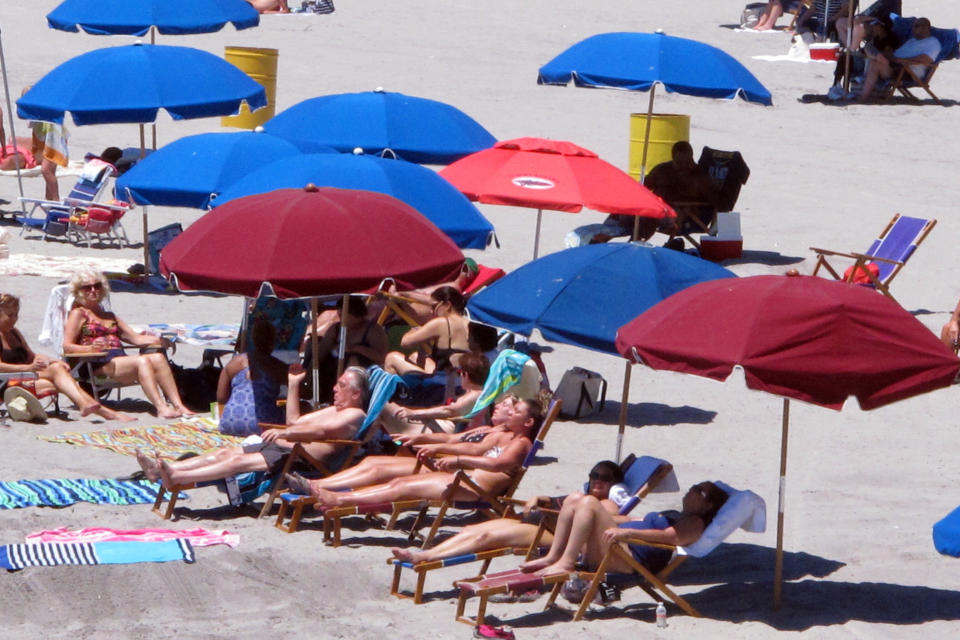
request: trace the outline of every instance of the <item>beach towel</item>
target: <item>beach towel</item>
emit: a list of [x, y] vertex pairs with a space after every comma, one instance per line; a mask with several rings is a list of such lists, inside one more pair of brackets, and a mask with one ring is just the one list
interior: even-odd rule
[[38, 436], [39, 439], [52, 442], [95, 447], [134, 457], [138, 448], [148, 451], [156, 451], [160, 456], [169, 460], [173, 460], [186, 453], [200, 453], [213, 449], [240, 445], [243, 438], [221, 434], [217, 431], [217, 427], [210, 420], [196, 420], [192, 422], [177, 422], [167, 425], [127, 428], [83, 433], [77, 432], [68, 432], [53, 436]]
[[134, 330], [156, 336], [175, 334], [175, 342], [207, 347], [212, 346], [233, 346], [237, 339], [240, 328], [240, 324], [191, 324], [175, 323], [168, 324], [131, 325]]
[[[57, 167], [56, 173], [57, 177], [74, 176], [78, 176], [82, 173], [83, 162], [71, 162], [65, 167]], [[36, 177], [41, 175], [41, 168], [39, 165], [34, 167], [22, 169], [19, 172], [20, 177]], [[11, 170], [4, 170], [0, 171], [0, 176], [17, 177], [18, 172], [15, 168]]]
[[71, 531], [64, 526], [56, 529], [37, 532], [27, 535], [25, 539], [27, 543], [83, 543], [131, 541], [142, 542], [160, 542], [178, 539], [185, 539], [194, 547], [202, 547], [223, 544], [235, 549], [239, 544], [239, 535], [225, 530], [208, 530], [201, 528], [182, 530], [160, 529], [151, 528], [130, 530], [121, 530], [103, 527], [90, 527]]
[[20, 276], [25, 275], [64, 279], [71, 278], [78, 270], [87, 269], [99, 272], [108, 271], [125, 271], [136, 261], [127, 259], [91, 257], [87, 256], [51, 256], [15, 253], [10, 255], [8, 259], [0, 261], [0, 275], [9, 276]]
[[195, 556], [190, 542], [183, 539], [160, 542], [117, 542], [16, 544], [0, 546], [0, 567], [9, 570], [19, 570], [27, 567], [73, 565], [125, 564], [144, 562], [164, 562], [180, 560], [189, 563], [195, 562]]
[[39, 140], [42, 144], [42, 158], [50, 161], [61, 167], [67, 167], [69, 163], [68, 141], [69, 133], [63, 125], [47, 122], [34, 121], [30, 125], [35, 141]]
[[10, 509], [35, 506], [45, 506], [62, 507], [71, 505], [77, 502], [88, 502], [96, 504], [126, 505], [152, 503], [155, 499], [159, 484], [145, 480], [81, 479], [41, 479], [0, 482], [0, 509]]
[[509, 349], [502, 352], [495, 360], [492, 365], [483, 389], [472, 409], [463, 417], [471, 418], [494, 402], [496, 398], [520, 381], [524, 366], [531, 356]]

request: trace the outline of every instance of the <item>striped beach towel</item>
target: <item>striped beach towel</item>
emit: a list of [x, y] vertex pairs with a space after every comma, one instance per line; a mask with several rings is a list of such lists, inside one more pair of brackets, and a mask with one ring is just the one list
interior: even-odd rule
[[157, 451], [160, 456], [169, 460], [175, 459], [186, 453], [198, 453], [224, 447], [239, 446], [243, 438], [221, 434], [217, 431], [217, 427], [207, 422], [199, 421], [194, 423], [178, 422], [167, 425], [148, 426], [82, 433], [78, 432], [70, 432], [52, 436], [37, 436], [41, 440], [107, 449], [121, 454], [134, 456], [137, 448], [150, 452]]
[[125, 564], [144, 562], [164, 562], [180, 560], [189, 563], [196, 562], [192, 546], [188, 540], [178, 539], [161, 542], [120, 542], [16, 544], [0, 546], [0, 567], [9, 570], [19, 570], [27, 567], [73, 565]]
[[146, 480], [126, 481], [107, 479], [43, 479], [0, 482], [0, 509], [10, 509], [35, 506], [63, 507], [79, 502], [120, 505], [153, 503], [158, 489], [158, 484]]

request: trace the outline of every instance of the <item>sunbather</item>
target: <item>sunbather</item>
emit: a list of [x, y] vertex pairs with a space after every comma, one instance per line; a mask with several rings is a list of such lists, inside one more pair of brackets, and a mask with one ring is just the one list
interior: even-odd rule
[[889, 56], [881, 52], [870, 56], [870, 63], [857, 102], [865, 102], [873, 98], [873, 91], [879, 80], [891, 78], [900, 66], [908, 65], [913, 73], [919, 78], [925, 77], [929, 67], [941, 52], [941, 42], [932, 33], [930, 20], [921, 16], [915, 20], [912, 26], [912, 36]]
[[[504, 547], [527, 548], [534, 540], [542, 513], [540, 507], [558, 508], [562, 505], [573, 505], [588, 496], [597, 499], [602, 508], [609, 512], [616, 521], [627, 521], [628, 517], [616, 515], [621, 504], [615, 501], [619, 489], [619, 495], [628, 498], [627, 492], [617, 485], [623, 478], [623, 472], [616, 463], [608, 460], [597, 463], [590, 472], [587, 494], [578, 491], [561, 498], [538, 496], [527, 501], [523, 508], [522, 519], [511, 517], [498, 518], [464, 527], [461, 531], [432, 548], [426, 550], [393, 548], [392, 553], [398, 559], [415, 563], [442, 559]], [[550, 545], [553, 539], [551, 531], [547, 529], [539, 541], [545, 545]]]
[[[385, 406], [380, 418], [387, 432], [393, 434], [415, 435], [427, 428], [432, 431], [442, 431], [451, 433], [457, 429], [453, 419], [463, 415], [470, 411], [479, 397], [490, 368], [489, 362], [484, 355], [473, 352], [461, 356], [458, 370], [460, 377], [460, 385], [464, 392], [448, 403], [426, 408], [405, 407], [392, 402]], [[473, 423], [477, 426], [484, 423]]]
[[49, 359], [32, 351], [20, 331], [15, 328], [20, 308], [19, 298], [9, 294], [0, 294], [0, 373], [34, 373], [38, 376], [34, 381], [24, 380], [20, 385], [35, 393], [44, 393], [51, 389], [64, 394], [77, 406], [84, 417], [95, 414], [109, 420], [133, 421], [135, 418], [103, 406], [83, 390], [71, 375], [68, 365], [62, 361]]
[[[634, 543], [628, 544], [622, 541], [630, 538], [652, 543], [681, 546], [696, 542], [727, 499], [727, 494], [713, 483], [705, 482], [692, 486], [684, 496], [681, 511], [650, 512], [642, 519], [619, 523], [593, 496], [586, 496], [578, 502], [565, 505], [561, 510], [552, 546], [546, 556], [523, 563], [521, 570], [546, 575], [567, 573], [576, 569], [578, 558], [589, 568], [596, 568], [609, 546], [615, 543], [625, 545], [636, 560], [655, 573], [667, 565], [672, 554], [671, 550]], [[615, 558], [608, 568], [616, 572], [631, 572], [629, 565]]]
[[[420, 324], [425, 324], [433, 318], [433, 309], [436, 302], [431, 296], [434, 291], [446, 286], [451, 286], [462, 294], [469, 284], [476, 278], [479, 271], [479, 267], [476, 261], [470, 258], [466, 258], [459, 273], [455, 279], [436, 285], [408, 291], [398, 292], [394, 286], [389, 289], [389, 293], [412, 300], [415, 302], [398, 301], [399, 307]], [[382, 304], [378, 305], [382, 309]]]
[[102, 273], [81, 270], [70, 280], [71, 291], [75, 298], [74, 306], [69, 313], [64, 330], [63, 352], [68, 357], [73, 354], [104, 353], [96, 362], [94, 374], [107, 376], [123, 384], [139, 383], [148, 399], [153, 403], [160, 418], [172, 418], [195, 414], [183, 402], [165, 354], [160, 351], [126, 355], [123, 349], [123, 341], [142, 347], [168, 347], [164, 338], [134, 332], [124, 321], [101, 306], [109, 293], [108, 281]]
[[417, 347], [428, 350], [429, 354], [419, 352], [408, 356], [400, 352], [392, 352], [387, 355], [384, 366], [385, 371], [403, 376], [410, 374], [428, 376], [455, 366], [459, 355], [469, 351], [469, 320], [465, 314], [465, 301], [461, 293], [452, 287], [444, 286], [432, 292], [434, 318], [422, 326], [410, 330], [401, 338], [401, 346], [408, 349]]
[[[512, 475], [518, 471], [532, 445], [529, 434], [539, 428], [541, 414], [538, 401], [518, 400], [512, 404], [509, 417], [503, 425], [473, 429], [470, 433], [481, 437], [462, 442], [429, 444], [419, 446], [417, 454], [418, 458], [432, 462], [437, 470], [398, 477], [386, 483], [346, 492], [333, 492], [308, 483], [299, 482], [296, 477], [288, 476], [287, 481], [295, 491], [306, 491], [318, 499], [320, 506], [338, 506], [376, 504], [406, 499], [440, 499], [448, 492], [458, 470], [463, 469], [481, 489], [495, 495], [503, 491], [509, 483]], [[475, 500], [479, 497], [467, 487], [460, 486], [452, 498], [459, 500]], [[446, 457], [435, 457], [445, 453]]]
[[[413, 474], [417, 464], [417, 458], [409, 455], [396, 455], [394, 456], [368, 456], [354, 466], [324, 478], [308, 481], [297, 474], [292, 474], [289, 480], [292, 488], [307, 496], [313, 489], [338, 490], [370, 486]], [[505, 424], [511, 417], [516, 399], [512, 396], [508, 396], [495, 405], [491, 420], [492, 427], [483, 427], [469, 430], [459, 434], [437, 433], [426, 433], [414, 435], [397, 434], [391, 436], [397, 441], [415, 451], [427, 446], [444, 445], [455, 445], [459, 443], [469, 443], [483, 440], [490, 429]], [[424, 467], [423, 472], [430, 471]]]
[[300, 442], [311, 456], [326, 460], [340, 449], [335, 445], [314, 441], [325, 439], [349, 439], [357, 432], [365, 417], [364, 407], [367, 393], [367, 376], [364, 369], [348, 368], [336, 382], [333, 405], [304, 415], [299, 414], [299, 394], [296, 390], [306, 373], [299, 365], [292, 367], [288, 377], [289, 393], [287, 408], [288, 428], [273, 428], [263, 431], [261, 443], [237, 447], [222, 448], [187, 460], [170, 463], [159, 459], [153, 460], [138, 450], [137, 459], [147, 478], [153, 480], [162, 479], [164, 486], [170, 489], [176, 486], [219, 479], [245, 472], [279, 470], [296, 443]]
[[276, 330], [268, 320], [260, 319], [253, 323], [251, 334], [253, 347], [250, 353], [242, 353], [235, 355], [220, 373], [217, 389], [217, 402], [225, 404], [218, 424], [221, 433], [244, 436], [260, 432], [259, 423], [278, 423], [284, 420], [283, 410], [277, 405], [281, 385], [286, 384], [288, 368], [285, 363], [271, 355], [276, 341]]

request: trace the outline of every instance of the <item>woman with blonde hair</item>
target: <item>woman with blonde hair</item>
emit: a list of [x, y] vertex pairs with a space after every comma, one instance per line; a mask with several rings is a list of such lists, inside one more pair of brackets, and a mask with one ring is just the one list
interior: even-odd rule
[[108, 420], [132, 421], [134, 418], [101, 405], [80, 387], [70, 373], [69, 367], [63, 361], [50, 359], [32, 351], [20, 331], [15, 328], [19, 316], [20, 302], [18, 297], [8, 294], [0, 294], [0, 373], [36, 373], [36, 379], [25, 378], [21, 385], [39, 395], [44, 394], [52, 389], [67, 396], [80, 410], [82, 416], [96, 414]]
[[105, 375], [122, 384], [139, 383], [147, 398], [155, 405], [159, 418], [173, 418], [195, 414], [184, 405], [165, 354], [159, 351], [149, 353], [125, 354], [122, 340], [139, 347], [155, 346], [162, 347], [167, 346], [166, 341], [159, 337], [137, 333], [111, 311], [106, 311], [102, 305], [109, 293], [108, 282], [101, 272], [80, 271], [71, 279], [70, 287], [75, 300], [65, 323], [63, 351], [66, 356], [88, 353], [102, 353], [103, 357], [95, 361], [94, 374]]

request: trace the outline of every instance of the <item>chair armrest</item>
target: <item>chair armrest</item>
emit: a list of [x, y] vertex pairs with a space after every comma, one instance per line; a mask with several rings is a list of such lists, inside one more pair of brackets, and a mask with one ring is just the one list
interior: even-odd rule
[[669, 550], [676, 551], [679, 546], [663, 543], [655, 543], [644, 540], [635, 534], [630, 532], [624, 539], [620, 540], [629, 544], [640, 545]]
[[847, 257], [852, 259], [856, 259], [858, 255], [851, 253], [845, 252], [841, 252], [830, 250], [813, 247], [810, 247], [810, 250], [818, 254], [836, 256]]
[[95, 352], [86, 352], [68, 353], [64, 353], [64, 357], [73, 359], [82, 360], [89, 360], [102, 358], [107, 355], [107, 351], [97, 351]]
[[898, 265], [903, 264], [902, 261], [899, 261], [872, 255], [866, 254], [853, 253], [852, 255], [857, 259], [866, 261], [881, 262]]

